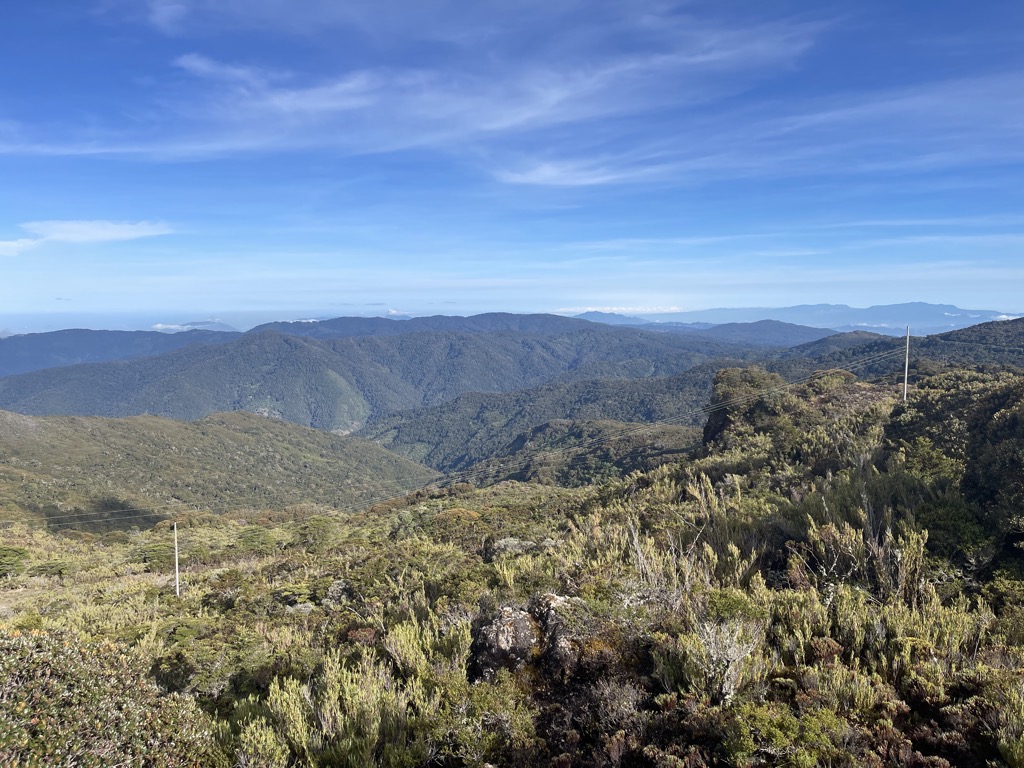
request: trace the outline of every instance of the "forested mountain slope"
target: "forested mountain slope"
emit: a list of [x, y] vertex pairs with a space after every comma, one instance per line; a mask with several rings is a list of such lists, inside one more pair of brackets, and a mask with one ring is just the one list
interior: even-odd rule
[[314, 339], [268, 331], [245, 335], [232, 342], [214, 346], [197, 346], [143, 359], [59, 368], [0, 379], [0, 408], [36, 415], [62, 414], [116, 416], [150, 413], [178, 419], [195, 419], [216, 411], [245, 410], [278, 417], [298, 424], [332, 430], [350, 430], [362, 425], [371, 416], [447, 401], [467, 392], [508, 392], [559, 379], [632, 378], [672, 375], [719, 356], [752, 357], [762, 353], [751, 347], [650, 333], [565, 319], [574, 325], [570, 332], [537, 335], [514, 331], [475, 333], [424, 331], [398, 335]]
[[518, 332], [537, 336], [556, 335], [582, 330], [590, 327], [586, 321], [548, 314], [485, 313], [466, 317], [443, 315], [397, 319], [383, 318], [342, 317], [317, 321], [277, 322], [264, 324], [251, 329], [248, 333], [257, 333], [267, 330], [273, 330], [290, 335], [297, 335], [318, 338], [341, 338], [353, 336], [387, 336], [428, 331], [440, 331], [458, 333]]
[[[488, 313], [469, 317], [437, 316], [402, 319], [345, 317], [319, 321], [287, 322], [270, 323], [254, 328], [251, 332], [274, 330], [289, 334], [323, 338], [337, 338], [353, 336], [397, 335], [421, 331], [444, 331], [464, 333], [487, 333], [509, 331], [539, 335], [556, 335], [586, 329], [585, 321], [606, 325], [629, 326], [646, 332], [682, 334], [704, 339], [762, 346], [790, 347], [836, 334], [833, 330], [771, 320], [730, 323], [709, 327], [676, 323], [651, 323], [639, 319], [596, 313], [569, 318], [556, 315], [536, 314]], [[609, 318], [617, 318], [621, 322], [609, 322]]]
[[554, 420], [615, 420], [621, 422], [652, 422], [670, 421], [681, 426], [697, 426], [704, 422], [703, 406], [707, 404], [715, 374], [720, 365], [738, 361], [722, 358], [713, 363], [702, 364], [682, 374], [633, 380], [609, 379], [551, 384], [510, 393], [470, 393], [440, 405], [392, 414], [373, 421], [357, 434], [379, 443], [390, 450], [446, 472], [461, 471], [505, 449], [521, 435]]
[[[983, 323], [959, 330], [927, 336], [912, 336], [910, 350], [911, 363], [929, 371], [937, 365], [950, 367], [981, 366], [987, 365], [1024, 367], [1024, 318]], [[796, 347], [783, 353], [783, 358], [813, 358], [824, 363], [836, 363], [885, 351], [904, 349], [905, 339], [879, 336], [858, 331], [837, 335]]]
[[152, 331], [115, 331], [71, 329], [51, 332], [18, 335], [0, 339], [0, 378], [36, 370], [85, 363], [127, 359], [155, 355], [192, 345], [224, 343], [238, 337], [238, 333], [198, 330], [169, 334]]
[[731, 341], [778, 347], [791, 347], [804, 344], [835, 335], [835, 330], [811, 327], [773, 320], [762, 320], [748, 323], [724, 323], [699, 332], [703, 336], [723, 341]]
[[[157, 355], [190, 345], [223, 343], [239, 338], [240, 333], [196, 329], [177, 333], [164, 333], [153, 331], [120, 331], [68, 329], [52, 332], [23, 334], [0, 339], [0, 378], [49, 368]], [[290, 335], [327, 339], [364, 336], [391, 336], [424, 331], [444, 331], [460, 333], [519, 332], [537, 335], [555, 335], [587, 328], [586, 322], [553, 315], [527, 315], [504, 313], [493, 313], [466, 317], [439, 316], [399, 320], [386, 318], [342, 317], [319, 321], [276, 322], [255, 327], [246, 333], [257, 334], [270, 330]]]
[[[372, 420], [359, 434], [399, 453], [445, 472], [464, 471], [475, 463], [504, 452], [513, 441], [552, 420], [614, 420], [622, 422], [667, 422], [684, 426], [702, 425], [717, 369], [742, 363], [737, 359], [719, 358], [674, 376], [645, 378], [628, 381], [607, 377], [599, 380], [550, 384], [510, 393], [471, 393], [439, 405], [390, 414]], [[866, 377], [882, 377], [891, 382], [894, 393], [902, 379], [904, 341], [875, 334], [855, 331], [812, 342], [784, 352], [764, 355], [759, 364], [789, 380], [798, 380], [823, 369], [849, 368]], [[996, 361], [1024, 366], [1024, 321], [1005, 321], [934, 337], [912, 338], [911, 353], [911, 374], [913, 382], [952, 365], [989, 365]]]

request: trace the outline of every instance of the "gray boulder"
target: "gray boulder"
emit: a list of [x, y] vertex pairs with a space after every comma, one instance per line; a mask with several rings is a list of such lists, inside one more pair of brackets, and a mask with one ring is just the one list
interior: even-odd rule
[[507, 606], [499, 609], [496, 615], [489, 620], [477, 625], [471, 647], [468, 673], [470, 680], [493, 679], [499, 669], [517, 670], [533, 660], [538, 655], [542, 638], [539, 625], [528, 612]]

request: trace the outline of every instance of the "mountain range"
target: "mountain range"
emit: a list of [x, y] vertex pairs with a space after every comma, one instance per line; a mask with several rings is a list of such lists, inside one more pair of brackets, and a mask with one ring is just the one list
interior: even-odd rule
[[[342, 431], [357, 429], [370, 418], [400, 410], [441, 403], [469, 392], [509, 392], [557, 380], [632, 379], [673, 375], [716, 357], [753, 358], [763, 353], [760, 346], [608, 326], [554, 316], [473, 317], [438, 320], [448, 330], [418, 330], [416, 321], [383, 321], [374, 335], [352, 335], [351, 323], [296, 324], [288, 329], [304, 335], [285, 334], [276, 328], [261, 328], [217, 344], [194, 344], [154, 356], [44, 369], [0, 379], [0, 408], [37, 415], [70, 414], [114, 417], [149, 413], [190, 421], [218, 411], [245, 410], [317, 428]], [[390, 334], [393, 328], [409, 329], [408, 333]]]
[[[35, 765], [72, 756], [84, 764], [142, 764], [155, 753], [169, 765], [338, 764], [450, 765], [1020, 765], [1024, 586], [1020, 511], [1024, 505], [1024, 318], [910, 338], [910, 398], [902, 398], [906, 340], [863, 330], [828, 335], [778, 322], [660, 329], [563, 318], [494, 315], [469, 318], [274, 324], [239, 335], [186, 338], [186, 344], [159, 352], [150, 337], [96, 336], [90, 355], [126, 356], [0, 377], [0, 400], [26, 412], [101, 410], [112, 416], [0, 414], [0, 720], [14, 736], [0, 744], [0, 764]], [[28, 339], [24, 359], [59, 360], [59, 339]]]
[[[412, 319], [354, 318], [263, 325], [243, 334], [198, 331], [176, 334], [68, 331], [0, 339], [1, 362], [9, 368], [84, 357], [98, 361], [45, 368], [0, 378], [0, 409], [38, 416], [140, 417], [150, 415], [200, 424], [222, 412], [246, 412], [264, 417], [248, 424], [288, 422], [303, 427], [356, 435], [419, 467], [422, 478], [437, 472], [469, 473], [490, 479], [544, 476], [562, 483], [649, 467], [685, 448], [702, 422], [717, 371], [755, 363], [793, 382], [821, 369], [843, 368], [896, 383], [902, 374], [903, 339], [865, 331], [825, 335], [827, 331], [772, 321], [686, 329], [605, 324], [561, 316], [492, 314], [464, 318], [444, 316]], [[911, 374], [917, 377], [949, 366], [1024, 365], [1024, 320], [1008, 320], [912, 339]], [[640, 424], [660, 424], [659, 448], [647, 450], [630, 437]], [[608, 447], [602, 457], [593, 458], [595, 440]], [[541, 457], [554, 444], [562, 458]], [[279, 439], [263, 433], [268, 446]]]
[[239, 333], [203, 330], [193, 330], [177, 333], [164, 333], [153, 331], [119, 331], [75, 329], [16, 335], [0, 339], [0, 378], [42, 369], [94, 362], [101, 362], [157, 355], [188, 346], [225, 343], [237, 337]]
[[939, 333], [985, 322], [1007, 319], [1024, 314], [990, 310], [963, 309], [952, 305], [911, 302], [899, 304], [870, 306], [866, 308], [856, 308], [839, 304], [820, 304], [775, 308], [721, 308], [640, 315], [631, 317], [609, 313], [588, 313], [580, 316], [599, 322], [640, 325], [649, 323], [694, 325], [701, 324], [749, 323], [765, 320], [772, 320], [839, 331], [868, 330], [891, 335], [903, 335], [908, 325], [916, 335]]

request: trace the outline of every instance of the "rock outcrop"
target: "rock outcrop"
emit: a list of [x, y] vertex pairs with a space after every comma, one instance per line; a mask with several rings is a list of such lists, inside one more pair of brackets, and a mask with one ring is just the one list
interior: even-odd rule
[[573, 629], [570, 613], [576, 607], [577, 601], [549, 593], [531, 598], [526, 610], [505, 605], [489, 617], [483, 617], [475, 623], [468, 673], [471, 680], [492, 679], [500, 669], [515, 671], [529, 664], [539, 665], [547, 676], [564, 681], [574, 674], [579, 664], [579, 640]]

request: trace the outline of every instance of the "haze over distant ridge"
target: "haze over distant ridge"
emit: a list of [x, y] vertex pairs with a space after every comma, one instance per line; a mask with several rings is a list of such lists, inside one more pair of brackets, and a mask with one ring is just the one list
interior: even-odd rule
[[[914, 333], [934, 333], [989, 321], [1024, 316], [1024, 310], [964, 309], [954, 305], [909, 302], [860, 308], [839, 304], [813, 304], [777, 307], [735, 307], [647, 312], [634, 311], [592, 310], [578, 312], [562, 309], [551, 313], [610, 325], [638, 325], [648, 323], [682, 323], [698, 329], [728, 323], [744, 323], [773, 320], [799, 325], [840, 331], [864, 329], [885, 333], [903, 333], [908, 323]], [[194, 315], [171, 312], [147, 314], [113, 313], [69, 313], [0, 314], [0, 336], [47, 332], [69, 329], [160, 331], [170, 333], [192, 330], [217, 331], [250, 330], [258, 326], [278, 326], [289, 323], [319, 323], [344, 319], [372, 324], [383, 320], [398, 321], [436, 317], [530, 314], [519, 310], [507, 311], [490, 310], [479, 313], [381, 311], [355, 314], [322, 310], [293, 310], [275, 311], [212, 312], [206, 320], [196, 320]]]
[[908, 324], [914, 334], [937, 333], [995, 320], [1013, 319], [1024, 313], [981, 309], [963, 309], [954, 305], [919, 302], [900, 303], [859, 308], [840, 304], [810, 304], [776, 308], [756, 307], [717, 308], [685, 311], [652, 313], [626, 317], [614, 313], [590, 312], [576, 316], [614, 324], [657, 323], [706, 323], [710, 324], [745, 323], [773, 320], [820, 328], [828, 328], [838, 331], [871, 330], [880, 333], [899, 335], [904, 333]]

